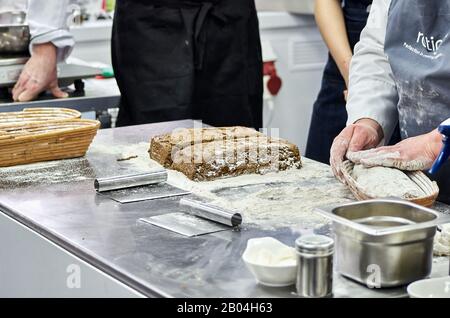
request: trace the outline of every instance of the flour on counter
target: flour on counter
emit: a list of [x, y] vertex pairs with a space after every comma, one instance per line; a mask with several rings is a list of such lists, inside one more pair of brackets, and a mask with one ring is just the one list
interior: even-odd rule
[[[189, 179], [180, 172], [168, 170], [168, 183], [181, 189], [189, 191], [207, 202], [229, 209], [235, 209], [242, 213], [244, 218], [244, 224], [255, 224], [264, 229], [269, 230], [285, 227], [295, 230], [318, 228], [330, 222], [314, 211], [315, 208], [338, 203], [349, 202], [353, 200], [352, 194], [341, 184], [334, 177], [329, 166], [323, 165], [304, 158], [302, 168], [270, 173], [263, 175], [251, 174], [205, 182], [196, 182]], [[131, 145], [118, 145], [114, 147], [101, 146], [94, 143], [90, 147], [87, 158], [54, 161], [8, 168], [0, 168], [0, 188], [7, 189], [26, 186], [44, 184], [61, 183], [70, 181], [85, 180], [135, 172], [144, 172], [162, 168], [158, 163], [150, 159], [148, 152], [149, 145], [146, 141]], [[138, 156], [127, 161], [117, 162], [118, 158]], [[102, 156], [92, 155], [100, 152]]]
[[[233, 209], [242, 213], [244, 218], [244, 224], [255, 224], [269, 230], [279, 227], [288, 227], [294, 229], [313, 229], [327, 224], [329, 221], [313, 210], [317, 207], [321, 207], [333, 204], [353, 201], [353, 197], [346, 187], [337, 181], [331, 171], [330, 167], [304, 158], [304, 167], [300, 169], [293, 169], [277, 172], [271, 172], [264, 175], [251, 174], [230, 178], [223, 178], [212, 181], [197, 182], [191, 180], [179, 171], [168, 170], [169, 178], [167, 182], [171, 185], [193, 193], [207, 202], [228, 209]], [[129, 160], [122, 164], [142, 171], [162, 167], [155, 161], [150, 159], [147, 151], [149, 147], [148, 143], [143, 142], [138, 144], [114, 148], [104, 147], [107, 149], [93, 147], [91, 151], [99, 151], [110, 154], [118, 158], [137, 154], [138, 158]]]
[[303, 169], [294, 169], [263, 175], [246, 175], [207, 182], [195, 182], [190, 180], [181, 173], [174, 171], [169, 171], [169, 184], [190, 191], [210, 203], [224, 208], [237, 210], [243, 214], [244, 224], [255, 224], [269, 230], [279, 227], [288, 227], [294, 230], [299, 229], [313, 229], [327, 224], [329, 221], [314, 211], [314, 208], [352, 201], [353, 197], [346, 187], [337, 182], [328, 166], [305, 159]]
[[450, 224], [444, 224], [446, 225], [442, 225], [442, 231], [440, 232], [438, 231], [435, 237], [434, 242], [434, 255], [439, 256], [450, 256]]
[[[10, 167], [0, 168], [0, 189], [11, 189], [39, 185], [44, 185], [57, 184], [72, 181], [83, 181], [95, 178], [99, 176], [112, 176], [117, 174], [119, 169], [123, 167], [127, 167], [134, 171], [146, 171], [158, 169], [162, 166], [150, 159], [147, 152], [149, 145], [143, 141], [142, 143], [124, 146], [112, 147], [101, 146], [94, 143], [90, 146], [88, 153], [96, 153], [107, 154], [104, 156], [104, 162], [96, 162], [88, 157], [70, 159], [49, 161]], [[116, 161], [118, 159], [132, 156], [138, 156], [122, 163]]]
[[70, 159], [44, 162], [31, 164], [21, 165], [10, 167], [0, 168], [0, 189], [9, 189], [20, 188], [34, 185], [63, 183], [68, 180], [75, 181], [83, 181], [94, 177], [94, 172], [87, 159], [85, 158], [76, 158], [74, 159]]
[[116, 147], [102, 146], [94, 144], [93, 143], [89, 150], [89, 153], [100, 153], [110, 155], [113, 160], [117, 161], [118, 159], [131, 158], [123, 162], [123, 165], [136, 170], [144, 171], [153, 170], [158, 168], [162, 168], [160, 164], [155, 161], [150, 159], [148, 151], [149, 149], [149, 143], [145, 142], [140, 142], [140, 143], [128, 145], [121, 145]]

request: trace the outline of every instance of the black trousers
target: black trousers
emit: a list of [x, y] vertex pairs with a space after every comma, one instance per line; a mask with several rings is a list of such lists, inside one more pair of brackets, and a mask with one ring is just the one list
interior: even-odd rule
[[[320, 92], [314, 105], [305, 156], [320, 162], [328, 164], [330, 156], [330, 148], [335, 137], [345, 128], [347, 119], [346, 104], [344, 96], [344, 91], [346, 87], [345, 81], [341, 75], [337, 65], [330, 54], [324, 71], [321, 88]], [[352, 50], [359, 40], [361, 32], [365, 26], [368, 17], [367, 6], [367, 1], [346, 1], [344, 12], [347, 34]]]
[[112, 40], [112, 50], [113, 64], [117, 81], [122, 97], [117, 125], [121, 126], [184, 119], [199, 119], [208, 124], [216, 126], [240, 125], [257, 128], [262, 127], [262, 97], [263, 93], [262, 70], [262, 58], [257, 15], [253, 0], [147, 0], [118, 0], [116, 6]]

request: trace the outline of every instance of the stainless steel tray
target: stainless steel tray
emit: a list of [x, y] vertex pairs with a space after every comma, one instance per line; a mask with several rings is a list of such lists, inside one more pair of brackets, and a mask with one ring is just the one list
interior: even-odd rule
[[19, 11], [14, 12], [10, 11], [5, 12], [0, 12], [0, 54], [15, 53], [13, 54], [22, 53], [27, 53], [30, 40], [30, 33], [28, 25], [25, 24], [25, 20], [26, 16], [25, 12]]
[[337, 271], [343, 275], [371, 287], [391, 287], [400, 286], [426, 277], [431, 273], [433, 246], [433, 240], [436, 233], [437, 225], [450, 222], [450, 217], [410, 202], [394, 199], [383, 199], [358, 202], [318, 209], [316, 211], [333, 221], [333, 228], [336, 238], [336, 261]]
[[[373, 236], [382, 236], [423, 229], [450, 222], [450, 216], [438, 212], [429, 208], [424, 207], [408, 201], [397, 199], [375, 199], [370, 200], [331, 206], [316, 209], [317, 212], [337, 223], [347, 226], [362, 233]], [[369, 217], [386, 217], [390, 218], [397, 217], [402, 219], [412, 221], [405, 224], [400, 224], [397, 226], [375, 227], [365, 224], [361, 219]]]

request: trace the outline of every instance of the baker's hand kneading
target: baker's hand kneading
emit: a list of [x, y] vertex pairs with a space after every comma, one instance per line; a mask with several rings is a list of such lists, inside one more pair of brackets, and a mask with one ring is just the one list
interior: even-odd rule
[[367, 167], [382, 166], [395, 168], [407, 171], [416, 171], [429, 169], [439, 154], [442, 144], [442, 136], [436, 131], [423, 135], [406, 139], [394, 146], [382, 147], [375, 149], [348, 154], [348, 158], [353, 162], [361, 164]]
[[68, 96], [68, 94], [64, 92], [58, 87], [57, 72], [57, 51], [55, 46], [51, 43], [34, 45], [32, 56], [25, 65], [23, 70], [17, 82], [12, 91], [14, 101], [24, 102], [33, 100], [42, 92], [46, 90], [50, 90], [54, 97], [60, 98], [64, 98]]
[[362, 119], [353, 124], [348, 126], [335, 138], [330, 151], [330, 162], [334, 175], [343, 182], [341, 167], [345, 157], [348, 152], [351, 153], [376, 147], [383, 138], [383, 132], [381, 126], [376, 121], [369, 119]]

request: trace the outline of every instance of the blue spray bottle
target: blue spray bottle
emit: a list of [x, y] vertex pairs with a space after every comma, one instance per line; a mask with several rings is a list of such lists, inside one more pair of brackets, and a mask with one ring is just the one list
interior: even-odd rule
[[442, 134], [443, 138], [443, 146], [441, 151], [438, 157], [429, 171], [430, 174], [434, 174], [438, 172], [441, 167], [446, 163], [450, 156], [450, 119], [448, 119], [445, 121], [439, 126], [438, 131]]

